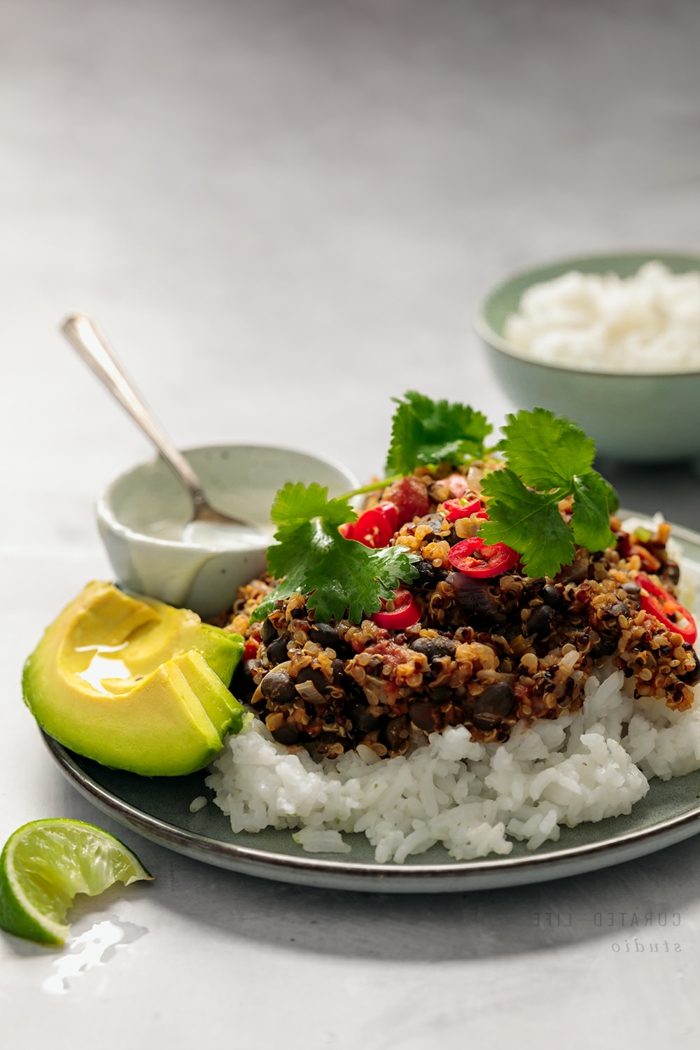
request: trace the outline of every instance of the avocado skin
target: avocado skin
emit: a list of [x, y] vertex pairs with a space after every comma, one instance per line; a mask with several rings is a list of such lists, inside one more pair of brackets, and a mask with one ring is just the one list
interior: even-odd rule
[[[243, 650], [243, 638], [201, 622], [192, 611], [175, 609], [153, 599], [123, 593], [109, 583], [90, 583], [47, 629], [42, 639], [25, 664], [23, 675], [23, 699], [43, 729], [65, 746], [104, 765], [148, 776], [178, 776], [204, 768], [220, 750], [225, 733], [239, 731], [245, 711], [227, 688]], [[123, 680], [102, 678], [98, 687], [80, 677], [99, 647], [110, 647], [132, 677]]]

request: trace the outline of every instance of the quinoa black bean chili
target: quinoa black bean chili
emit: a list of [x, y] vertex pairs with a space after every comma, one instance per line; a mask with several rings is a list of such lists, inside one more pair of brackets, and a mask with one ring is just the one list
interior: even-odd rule
[[[653, 535], [627, 535], [617, 517], [610, 518], [616, 545], [594, 553], [578, 547], [573, 561], [552, 578], [524, 576], [520, 564], [487, 579], [473, 578], [454, 569], [448, 554], [458, 542], [475, 536], [480, 523], [477, 513], [450, 521], [444, 505], [454, 494], [454, 478], [463, 503], [480, 500], [480, 464], [443, 479], [425, 467], [369, 498], [368, 507], [385, 500], [397, 507], [397, 527], [388, 543], [402, 545], [420, 557], [417, 579], [405, 587], [419, 607], [420, 619], [404, 629], [391, 630], [371, 620], [316, 623], [301, 593], [282, 600], [263, 622], [251, 622], [251, 614], [275, 586], [269, 577], [257, 579], [240, 589], [236, 606], [216, 622], [244, 635], [247, 650], [231, 687], [239, 698], [249, 703], [279, 743], [292, 747], [303, 746], [320, 756], [335, 757], [363, 742], [380, 756], [404, 754], [415, 731], [429, 733], [464, 723], [477, 741], [504, 742], [519, 719], [553, 718], [581, 707], [584, 684], [595, 668], [610, 658], [633, 681], [636, 695], [654, 697], [678, 712], [690, 708], [700, 669], [694, 648], [679, 632], [644, 609], [638, 576], [674, 596], [679, 566], [667, 555], [668, 524], [660, 524]], [[558, 508], [565, 519], [572, 506], [565, 499]]]

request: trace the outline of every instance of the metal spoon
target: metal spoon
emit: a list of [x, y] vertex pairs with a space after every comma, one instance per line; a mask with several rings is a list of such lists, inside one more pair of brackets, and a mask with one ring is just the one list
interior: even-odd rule
[[190, 494], [193, 505], [193, 515], [190, 521], [198, 521], [250, 528], [257, 528], [249, 523], [222, 513], [212, 508], [206, 499], [198, 476], [157, 422], [132, 383], [96, 322], [85, 314], [77, 314], [67, 317], [60, 330], [78, 353], [154, 444], [160, 453]]

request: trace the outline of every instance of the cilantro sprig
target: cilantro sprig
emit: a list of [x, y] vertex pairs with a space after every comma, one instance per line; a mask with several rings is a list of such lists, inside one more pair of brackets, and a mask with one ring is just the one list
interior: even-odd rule
[[[485, 474], [481, 484], [488, 503], [488, 519], [481, 524], [480, 534], [488, 544], [504, 543], [518, 551], [528, 575], [554, 577], [561, 567], [572, 562], [577, 544], [595, 552], [615, 543], [608, 518], [618, 505], [615, 491], [593, 468], [595, 444], [577, 425], [541, 408], [508, 416], [501, 441], [493, 448], [485, 448], [485, 439], [493, 431], [485, 416], [467, 405], [433, 400], [412, 390], [396, 401], [387, 467], [392, 476], [336, 499], [328, 499], [328, 490], [317, 484], [288, 484], [278, 491], [271, 513], [277, 543], [268, 550], [268, 566], [278, 585], [253, 614], [253, 620], [263, 620], [276, 606], [277, 601], [298, 593], [307, 596], [307, 604], [320, 622], [346, 617], [355, 622], [380, 610], [382, 601], [391, 599], [399, 585], [416, 579], [418, 557], [401, 546], [372, 549], [340, 535], [338, 526], [358, 520], [348, 500], [357, 494], [381, 488], [414, 471], [417, 466], [445, 463], [461, 467], [477, 459], [493, 467], [497, 455], [503, 463]], [[559, 511], [559, 501], [573, 496], [573, 512], [565, 519]]]
[[[538, 408], [511, 415], [503, 429], [504, 437], [497, 447], [508, 465], [486, 475], [482, 482], [482, 491], [488, 498], [488, 520], [480, 527], [480, 535], [489, 543], [503, 542], [520, 552], [526, 572], [532, 576], [554, 576], [562, 566], [572, 562], [576, 544], [596, 552], [616, 543], [609, 524], [609, 515], [619, 506], [613, 488], [592, 468], [596, 445], [577, 425], [544, 409]], [[573, 509], [570, 524], [565, 521], [558, 509], [559, 500], [574, 496]]]
[[390, 600], [401, 581], [408, 583], [419, 574], [412, 564], [417, 559], [401, 546], [373, 549], [342, 537], [337, 528], [341, 525], [358, 519], [347, 498], [328, 499], [328, 489], [315, 483], [308, 485], [287, 483], [277, 494], [271, 510], [271, 519], [278, 527], [274, 538], [278, 541], [268, 549], [268, 566], [272, 576], [282, 581], [254, 612], [252, 619], [261, 621], [275, 609], [277, 601], [298, 593], [309, 595], [306, 606], [314, 612], [316, 621], [339, 620], [347, 615], [355, 623], [381, 609], [381, 599]]
[[392, 423], [392, 435], [386, 468], [388, 473], [409, 474], [418, 466], [435, 464], [446, 461], [459, 465], [467, 458], [478, 457], [484, 453], [484, 441], [493, 429], [483, 414], [464, 404], [443, 400], [435, 401], [415, 391], [408, 391], [403, 398], [393, 399], [397, 404]]

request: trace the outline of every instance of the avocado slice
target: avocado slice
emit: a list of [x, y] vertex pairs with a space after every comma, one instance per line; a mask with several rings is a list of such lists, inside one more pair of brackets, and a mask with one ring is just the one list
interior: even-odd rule
[[243, 638], [204, 623], [190, 610], [176, 609], [149, 597], [128, 595], [109, 583], [92, 582], [47, 629], [42, 640], [26, 662], [23, 677], [23, 699], [46, 732], [71, 749], [102, 764], [149, 776], [176, 776], [203, 768], [221, 750], [224, 733], [240, 731], [245, 711], [227, 688], [243, 649]]

